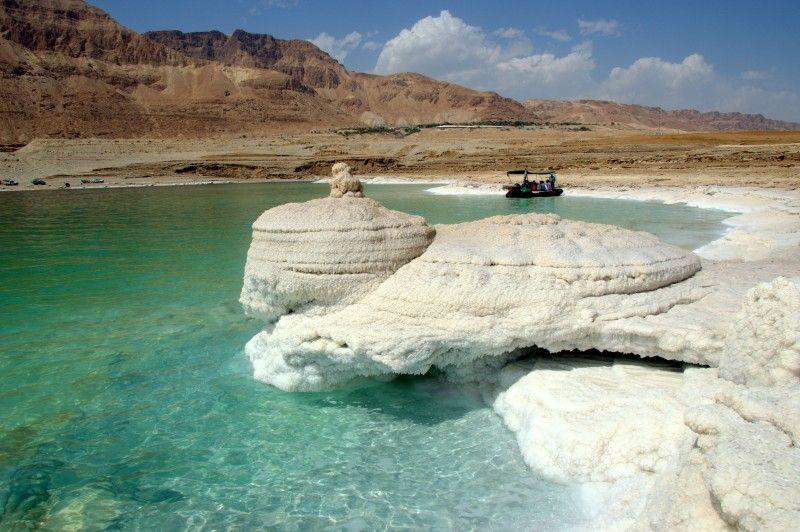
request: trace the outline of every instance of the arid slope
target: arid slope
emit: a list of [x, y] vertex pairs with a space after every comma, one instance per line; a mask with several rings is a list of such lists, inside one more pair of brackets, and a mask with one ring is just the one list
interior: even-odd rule
[[596, 100], [565, 101], [532, 99], [525, 102], [525, 106], [543, 121], [558, 123], [572, 123], [626, 127], [638, 129], [655, 129], [660, 128], [689, 131], [703, 131], [760, 130], [764, 131], [791, 130], [800, 130], [800, 124], [778, 120], [769, 119], [759, 114], [707, 112], [703, 113], [690, 109], [667, 111], [659, 107], [651, 107]]

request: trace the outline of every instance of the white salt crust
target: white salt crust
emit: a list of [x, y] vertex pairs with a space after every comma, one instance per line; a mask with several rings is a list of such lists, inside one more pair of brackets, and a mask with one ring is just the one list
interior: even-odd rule
[[[539, 215], [499, 217], [432, 230], [422, 219], [386, 210], [370, 200], [347, 197], [281, 206], [266, 212], [255, 224], [242, 295], [244, 307], [270, 323], [245, 346], [257, 378], [286, 390], [315, 390], [340, 385], [355, 378], [442, 370], [450, 379], [481, 381], [487, 400], [515, 435], [525, 460], [538, 475], [580, 484], [592, 528], [652, 530], [709, 529], [788, 530], [800, 523], [800, 449], [800, 195], [706, 187], [691, 191], [623, 191], [631, 199], [657, 199], [742, 212], [726, 221], [732, 230], [698, 251], [699, 256], [665, 244], [650, 234]], [[534, 345], [551, 351], [599, 349], [711, 366], [707, 368], [665, 368], [646, 361], [541, 357], [514, 362], [525, 349]]]

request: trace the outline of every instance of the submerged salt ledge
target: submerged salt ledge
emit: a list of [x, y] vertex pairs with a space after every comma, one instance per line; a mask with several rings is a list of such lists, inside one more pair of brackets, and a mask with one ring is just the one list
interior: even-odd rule
[[[394, 212], [357, 197], [334, 198], [268, 210], [256, 223], [241, 298], [247, 309], [275, 322], [246, 345], [257, 378], [287, 390], [313, 390], [339, 385], [357, 377], [427, 372], [432, 366], [443, 370], [451, 379], [482, 381], [487, 400], [515, 434], [526, 462], [539, 473], [558, 480], [585, 483], [587, 509], [596, 525], [641, 529], [710, 528], [787, 529], [800, 518], [800, 446], [800, 252], [800, 201], [796, 195], [758, 194], [748, 199], [733, 198], [725, 191], [713, 191], [723, 203], [751, 211], [731, 223], [740, 224], [702, 255], [727, 261], [701, 260], [695, 255], [663, 243], [651, 235], [544, 215], [507, 216], [431, 229], [420, 219]], [[534, 345], [555, 351], [597, 348], [712, 366], [673, 372], [644, 363], [545, 358], [510, 363], [521, 349]], [[680, 200], [701, 202], [686, 193]]]

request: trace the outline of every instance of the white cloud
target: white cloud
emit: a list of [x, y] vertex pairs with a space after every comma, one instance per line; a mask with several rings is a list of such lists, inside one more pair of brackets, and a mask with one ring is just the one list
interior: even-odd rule
[[749, 70], [741, 73], [741, 78], [745, 80], [755, 81], [759, 80], [763, 80], [767, 79], [771, 77], [770, 73], [758, 70]]
[[532, 54], [532, 45], [522, 32], [513, 28], [503, 28], [493, 34], [509, 42], [499, 43], [479, 27], [469, 25], [447, 11], [442, 11], [437, 17], [425, 17], [387, 42], [380, 54], [375, 69], [376, 74], [412, 71], [455, 82], [479, 89], [500, 91], [516, 97], [522, 97], [537, 91], [550, 97], [562, 97], [566, 94], [574, 94], [586, 80], [593, 66], [590, 50], [574, 50], [565, 57], [557, 57], [551, 54]]
[[[671, 63], [655, 57], [640, 58], [628, 67], [614, 67], [603, 84], [603, 90], [617, 100], [638, 103], [644, 100], [659, 102], [661, 106], [679, 107], [691, 100], [697, 101], [711, 97], [710, 87], [715, 84], [717, 77], [712, 66], [700, 54], [692, 54], [679, 63]], [[707, 107], [712, 101], [703, 101], [703, 107]]]
[[485, 32], [480, 28], [468, 25], [464, 21], [445, 10], [436, 17], [429, 16], [421, 19], [410, 28], [401, 30], [398, 35], [386, 42], [378, 58], [375, 71], [381, 73], [412, 71], [445, 78], [462, 80], [473, 75], [477, 75], [484, 66], [499, 61], [503, 49], [497, 44], [490, 42]]
[[349, 52], [357, 48], [361, 42], [363, 37], [361, 33], [354, 31], [341, 38], [337, 38], [325, 32], [320, 33], [317, 37], [310, 39], [310, 42], [329, 54], [338, 61], [341, 62], [345, 59]]
[[447, 11], [443, 11], [436, 17], [425, 17], [384, 44], [374, 69], [376, 73], [417, 72], [482, 90], [492, 90], [519, 100], [531, 98], [571, 99], [578, 98], [603, 99], [669, 108], [695, 108], [702, 110], [754, 112], [777, 118], [800, 120], [800, 94], [790, 91], [770, 91], [752, 86], [742, 80], [723, 78], [701, 54], [692, 54], [677, 62], [655, 57], [640, 58], [627, 66], [614, 67], [607, 75], [595, 71], [594, 53], [590, 42], [580, 43], [565, 54], [535, 53], [529, 40], [523, 35], [510, 40], [504, 36], [508, 27], [491, 34], [479, 27], [470, 25]]
[[590, 45], [575, 46], [567, 55], [562, 56], [546, 53], [515, 57], [497, 64], [496, 70], [497, 90], [505, 94], [514, 96], [520, 99], [526, 99], [531, 97], [548, 98], [578, 98], [592, 86], [591, 72], [595, 68]]
[[383, 45], [379, 42], [375, 41], [365, 41], [362, 47], [364, 48], [364, 49], [373, 51], [381, 49]]
[[542, 36], [547, 37], [560, 42], [566, 42], [572, 39], [569, 33], [564, 30], [549, 30], [546, 28], [536, 28], [534, 31], [535, 34]]
[[597, 34], [607, 36], [615, 36], [620, 34], [619, 29], [621, 24], [617, 21], [612, 19], [602, 19], [594, 20], [578, 19], [577, 23], [580, 30], [581, 34], [586, 35]]
[[494, 31], [493, 35], [507, 39], [511, 39], [518, 38], [524, 36], [524, 33], [519, 29], [511, 27], [507, 28], [500, 28]]
[[800, 121], [800, 94], [792, 91], [777, 91], [767, 90], [722, 77], [701, 54], [691, 54], [677, 64], [657, 58], [640, 58], [627, 68], [615, 67], [597, 90], [598, 97], [622, 102], [661, 106], [669, 109], [692, 108], [705, 111], [714, 110], [726, 112], [760, 113], [773, 118]]

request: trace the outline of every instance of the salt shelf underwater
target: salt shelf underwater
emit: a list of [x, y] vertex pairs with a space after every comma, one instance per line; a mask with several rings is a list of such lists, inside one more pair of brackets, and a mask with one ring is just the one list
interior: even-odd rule
[[[513, 433], [530, 470], [556, 481], [581, 483], [586, 505], [596, 505], [591, 526], [601, 528], [790, 530], [800, 524], [800, 349], [799, 204], [796, 197], [743, 194], [749, 213], [732, 218], [728, 234], [695, 253], [667, 244], [653, 235], [606, 225], [567, 220], [549, 213], [498, 216], [460, 224], [431, 226], [424, 218], [390, 210], [363, 195], [361, 184], [342, 163], [335, 165], [330, 197], [271, 208], [255, 220], [240, 300], [249, 314], [261, 318], [266, 327], [245, 346], [256, 378], [285, 391], [315, 391], [339, 387], [359, 379], [437, 373], [444, 380], [479, 385], [485, 399]], [[648, 363], [649, 358], [684, 363], [679, 369]], [[718, 201], [736, 203], [735, 194], [721, 192]], [[597, 352], [639, 355], [600, 357]]]
[[7, 193], [0, 196], [0, 296], [3, 312], [0, 354], [0, 528], [93, 529], [602, 529], [791, 529], [797, 521], [799, 197], [796, 193], [710, 187], [570, 190], [562, 199], [508, 201], [494, 190], [457, 186], [374, 184], [359, 185], [341, 166], [333, 199], [328, 184], [290, 183]]

